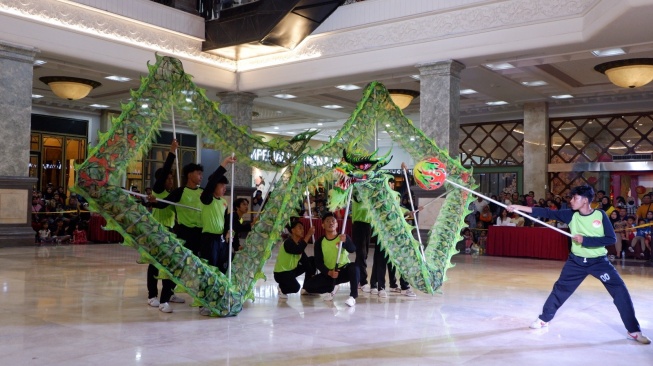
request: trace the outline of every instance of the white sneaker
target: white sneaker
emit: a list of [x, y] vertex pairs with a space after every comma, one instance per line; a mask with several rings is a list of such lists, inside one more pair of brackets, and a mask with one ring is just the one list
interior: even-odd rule
[[628, 247], [629, 252], [634, 253], [634, 251], [633, 247]]
[[152, 307], [159, 307], [160, 303], [158, 299], [155, 297], [148, 299], [148, 305]]
[[379, 294], [379, 290], [376, 288], [372, 288], [370, 292], [373, 295], [377, 295]]
[[210, 316], [211, 314], [211, 310], [209, 308], [203, 307], [201, 309], [200, 307], [199, 314], [202, 316]]
[[640, 332], [628, 333], [628, 338], [636, 341], [643, 344], [649, 344], [652, 342], [651, 341], [647, 336], [643, 335], [641, 331]]
[[185, 303], [185, 299], [177, 296], [173, 294], [170, 299], [169, 302], [176, 303]]
[[388, 296], [387, 292], [384, 290], [379, 290], [378, 293], [379, 298], [387, 298]]
[[390, 290], [390, 292], [395, 293], [400, 293], [403, 291], [398, 287], [391, 287]]
[[531, 323], [530, 328], [533, 329], [538, 329], [548, 327], [549, 322], [545, 322], [538, 318], [536, 320]]
[[338, 292], [339, 288], [339, 285], [335, 285], [335, 286], [331, 293], [332, 296], [336, 296], [334, 295]]
[[408, 297], [415, 297], [417, 296], [416, 293], [413, 292], [410, 288], [406, 290], [401, 290], [401, 294]]
[[170, 306], [168, 302], [166, 302], [159, 305], [159, 309], [161, 312], [168, 313], [172, 313], [173, 311], [172, 307]]
[[283, 293], [280, 288], [279, 286], [278, 288], [278, 295], [279, 299], [288, 299], [288, 295]]
[[352, 297], [350, 296], [344, 303], [350, 307], [354, 307], [356, 303], [356, 300]]
[[362, 292], [364, 292], [369, 293], [371, 290], [371, 288], [369, 284], [366, 284], [364, 285], [360, 288]]

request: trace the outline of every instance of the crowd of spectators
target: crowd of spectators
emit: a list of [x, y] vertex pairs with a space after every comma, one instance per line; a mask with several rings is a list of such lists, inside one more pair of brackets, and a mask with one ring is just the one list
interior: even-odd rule
[[54, 187], [50, 182], [43, 191], [33, 191], [32, 196], [32, 226], [35, 231], [35, 241], [38, 243], [46, 243], [50, 242], [63, 243], [82, 243], [86, 242], [86, 232], [88, 228], [88, 222], [90, 218], [90, 214], [82, 197], [71, 193], [69, 196], [63, 187]]
[[[605, 191], [598, 190], [595, 199], [591, 204], [591, 208], [604, 210], [613, 224], [618, 239], [613, 249], [609, 248], [611, 252], [610, 259], [619, 259], [625, 257], [632, 257], [638, 259], [651, 259], [651, 233], [653, 225], [653, 192], [641, 197], [641, 203], [638, 207], [636, 198], [618, 196], [612, 201]], [[474, 253], [476, 248], [483, 249], [486, 240], [488, 227], [493, 225], [504, 226], [543, 226], [538, 223], [514, 213], [510, 214], [503, 207], [479, 197], [468, 206], [472, 212], [464, 219], [468, 225], [461, 233], [464, 239], [459, 244], [459, 250]], [[503, 193], [489, 196], [494, 200], [508, 205], [513, 204], [535, 207], [548, 208], [552, 210], [568, 209], [571, 197], [567, 195], [557, 195], [547, 192], [544, 198], [536, 199], [533, 190], [527, 194], [511, 193]], [[565, 223], [550, 221], [547, 223], [563, 229], [568, 227]]]

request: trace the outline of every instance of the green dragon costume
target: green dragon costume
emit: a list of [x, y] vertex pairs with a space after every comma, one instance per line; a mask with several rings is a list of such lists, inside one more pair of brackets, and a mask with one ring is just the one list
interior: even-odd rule
[[[297, 209], [306, 187], [315, 186], [319, 180], [333, 177], [333, 168], [328, 165], [312, 165], [308, 162], [322, 161], [325, 157], [337, 161], [345, 146], [354, 149], [372, 142], [375, 120], [391, 126], [394, 140], [417, 160], [435, 156], [447, 166], [448, 179], [473, 189], [470, 172], [440, 149], [407, 119], [392, 102], [385, 87], [377, 82], [369, 85], [351, 117], [330, 141], [315, 150], [306, 145], [316, 131], [310, 131], [286, 141], [279, 139], [266, 142], [236, 125], [191, 81], [192, 77], [184, 72], [180, 60], [157, 56], [155, 65], [148, 65], [149, 74], [141, 80], [141, 87], [131, 93], [131, 101], [123, 106], [121, 115], [114, 119], [110, 130], [100, 135], [100, 142], [90, 151], [88, 159], [77, 167], [77, 184], [72, 190], [88, 200], [91, 210], [100, 214], [107, 220], [107, 229], [118, 231], [124, 238], [124, 245], [136, 248], [144, 261], [151, 263], [195, 299], [195, 304], [209, 308], [215, 316], [233, 316], [240, 312], [246, 300], [253, 299], [253, 289], [258, 279], [265, 279], [262, 269], [289, 218]], [[235, 153], [239, 163], [274, 171], [287, 167], [290, 174], [288, 180], [279, 180], [269, 197], [265, 210], [247, 238], [244, 248], [233, 261], [231, 281], [218, 270], [193, 255], [177, 237], [156, 221], [146, 209], [120, 188], [120, 177], [131, 161], [141, 153], [148, 151], [164, 120], [171, 120], [173, 112], [178, 119], [184, 120], [208, 146], [225, 153]], [[371, 209], [375, 231], [380, 234], [392, 261], [414, 287], [430, 294], [440, 288], [450, 263], [469, 202], [467, 193], [454, 190], [447, 197], [430, 235], [424, 261], [398, 207], [390, 197], [384, 177], [370, 177], [359, 190]], [[256, 149], [268, 150], [271, 160], [267, 162], [252, 161], [250, 155]]]

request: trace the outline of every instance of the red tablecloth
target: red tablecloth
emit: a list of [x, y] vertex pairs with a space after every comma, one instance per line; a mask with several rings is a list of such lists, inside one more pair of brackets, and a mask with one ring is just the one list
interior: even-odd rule
[[92, 214], [89, 223], [89, 236], [88, 240], [95, 242], [101, 242], [118, 243], [123, 241], [122, 237], [119, 233], [115, 231], [111, 231], [103, 230], [103, 228], [106, 224], [106, 220], [100, 215], [96, 214]]
[[486, 254], [497, 256], [526, 257], [549, 259], [566, 260], [569, 254], [568, 247], [568, 237], [548, 228], [532, 227], [489, 226], [486, 248]]
[[[315, 227], [315, 239], [317, 240], [324, 235], [324, 229], [322, 228], [322, 224], [321, 219], [317, 218], [312, 218], [313, 223], [313, 227]], [[345, 233], [351, 237], [352, 233], [352, 223], [351, 219], [347, 219], [347, 226], [345, 229]], [[306, 230], [310, 227], [310, 223], [308, 218], [300, 218], [300, 220], [304, 226], [305, 230]], [[338, 232], [341, 232], [343, 223], [343, 220], [339, 219], [338, 222]]]

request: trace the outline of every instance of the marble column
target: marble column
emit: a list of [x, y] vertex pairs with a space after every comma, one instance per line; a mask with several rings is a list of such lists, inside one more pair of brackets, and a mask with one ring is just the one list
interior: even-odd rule
[[459, 155], [459, 113], [460, 91], [460, 73], [465, 67], [462, 63], [452, 60], [448, 60], [416, 65], [420, 72], [420, 127], [425, 134], [434, 140], [439, 147], [448, 150], [450, 155], [456, 159]]
[[[249, 131], [251, 132], [253, 105], [253, 100], [257, 97], [255, 94], [246, 92], [222, 92], [217, 94], [220, 103], [219, 108], [221, 112], [231, 116], [234, 123], [247, 126]], [[252, 167], [242, 164], [237, 164], [235, 170], [234, 185], [241, 187], [252, 187]], [[223, 154], [229, 154], [232, 152], [220, 152]]]
[[524, 192], [534, 191], [536, 197], [545, 197], [545, 193], [550, 190], [548, 177], [549, 131], [549, 127], [548, 106], [546, 102], [538, 102], [534, 103], [525, 103], [523, 108], [524, 112], [524, 124], [523, 128], [524, 132]]
[[32, 187], [36, 182], [36, 178], [29, 178], [29, 155], [32, 96], [33, 63], [37, 50], [30, 47], [25, 47], [0, 41], [0, 131], [2, 131], [2, 142], [0, 146], [0, 209], [0, 247], [33, 244], [35, 233], [31, 226], [31, 199]]

